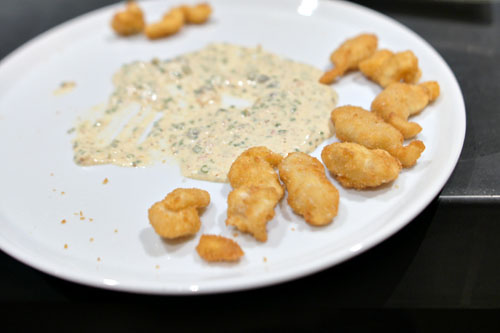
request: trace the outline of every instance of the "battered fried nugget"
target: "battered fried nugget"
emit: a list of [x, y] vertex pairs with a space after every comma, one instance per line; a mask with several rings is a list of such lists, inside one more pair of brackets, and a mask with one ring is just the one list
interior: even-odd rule
[[336, 108], [332, 111], [331, 118], [335, 128], [337, 137], [342, 141], [353, 142], [363, 145], [368, 148], [373, 149], [381, 149], [385, 150], [398, 159], [404, 168], [413, 166], [424, 150], [425, 146], [422, 141], [412, 141], [408, 146], [403, 146], [404, 139], [402, 134], [395, 128], [374, 113], [358, 107], [348, 105]]
[[252, 234], [258, 241], [265, 242], [267, 239], [267, 233], [266, 226], [267, 222], [273, 218], [275, 213], [274, 209], [280, 198], [273, 187], [268, 187], [248, 185], [243, 185], [233, 190], [228, 197], [228, 207], [226, 225], [231, 225], [237, 227], [240, 231]]
[[174, 34], [178, 32], [182, 28], [184, 24], [185, 18], [182, 8], [174, 8], [164, 15], [161, 21], [147, 25], [144, 31], [145, 35], [150, 39], [156, 39], [166, 37]]
[[337, 214], [339, 201], [339, 195], [338, 191], [330, 182], [326, 177], [324, 168], [320, 161], [313, 157], [301, 152], [294, 152], [287, 155], [287, 156], [278, 167], [281, 180], [284, 182], [288, 192], [288, 202], [296, 214], [302, 215], [309, 224], [317, 226], [322, 226], [330, 223]]
[[249, 232], [259, 241], [267, 241], [266, 223], [274, 217], [274, 208], [284, 195], [284, 190], [274, 169], [282, 160], [282, 156], [271, 151], [265, 147], [253, 147], [242, 153], [233, 163], [228, 174], [228, 178], [234, 190], [228, 195], [228, 210], [227, 214], [226, 225], [232, 225], [244, 232]]
[[202, 235], [196, 249], [201, 258], [205, 260], [210, 262], [225, 261], [236, 261], [245, 254], [244, 253], [238, 244], [234, 241], [230, 239], [221, 236], [213, 235]]
[[391, 182], [397, 178], [401, 169], [401, 163], [386, 151], [381, 149], [369, 149], [356, 143], [349, 143], [334, 143], [325, 147], [322, 152], [321, 157], [326, 167], [336, 179], [340, 182], [343, 187], [350, 188], [361, 189], [380, 186], [385, 183]]
[[379, 50], [370, 57], [360, 62], [359, 67], [360, 71], [366, 76], [383, 87], [387, 87], [389, 84], [402, 81], [408, 83], [416, 83], [420, 78], [422, 73], [418, 65], [418, 59], [411, 50], [395, 53], [388, 50]]
[[339, 46], [340, 47], [333, 52], [330, 57], [331, 62], [334, 64], [335, 68], [327, 72], [320, 78], [320, 82], [326, 84], [330, 84], [338, 77], [344, 75], [346, 71], [357, 69], [360, 62], [369, 57], [375, 52], [377, 48], [378, 40], [376, 36], [372, 34], [361, 34], [357, 36], [347, 40]]
[[154, 204], [148, 211], [148, 218], [156, 233], [165, 238], [171, 239], [195, 234], [200, 229], [201, 223], [199, 217], [198, 209], [208, 206], [210, 202], [210, 197], [207, 191], [192, 188], [194, 189], [177, 189], [168, 194], [163, 200]]
[[209, 18], [212, 12], [211, 6], [207, 3], [201, 3], [194, 6], [183, 6], [181, 7], [184, 13], [187, 23], [194, 24], [201, 24], [206, 22]]
[[416, 85], [396, 82], [389, 85], [375, 98], [371, 105], [371, 110], [377, 114], [400, 131], [406, 139], [412, 138], [420, 132], [422, 128], [416, 123], [407, 121], [409, 116], [420, 113], [428, 104], [439, 96], [439, 86], [437, 82], [433, 81], [429, 81]]
[[125, 10], [118, 12], [114, 15], [112, 20], [111, 25], [114, 31], [118, 34], [123, 36], [127, 36], [139, 33], [143, 30], [145, 24], [142, 10], [140, 8], [133, 0], [127, 3]]
[[279, 154], [273, 152], [265, 147], [260, 146], [250, 148], [242, 153], [232, 164], [228, 174], [228, 180], [233, 188], [237, 188], [243, 185], [250, 185], [270, 187], [274, 188], [279, 196], [279, 200], [283, 196], [284, 190], [277, 174], [274, 169], [281, 162], [283, 157]]

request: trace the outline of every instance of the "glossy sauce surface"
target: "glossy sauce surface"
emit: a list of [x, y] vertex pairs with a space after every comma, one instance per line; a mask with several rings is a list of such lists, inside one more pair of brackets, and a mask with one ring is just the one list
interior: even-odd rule
[[210, 44], [202, 50], [180, 56], [170, 60], [154, 60], [150, 62], [136, 62], [124, 65], [113, 77], [115, 90], [104, 108], [97, 108], [89, 112], [76, 126], [77, 135], [73, 143], [75, 162], [81, 165], [113, 164], [123, 166], [144, 166], [172, 157], [178, 161], [184, 176], [199, 179], [214, 181], [226, 181], [226, 175], [234, 159], [243, 151], [250, 147], [261, 145], [284, 155], [293, 151], [311, 152], [325, 139], [333, 134], [329, 116], [336, 104], [337, 96], [333, 88], [317, 83], [322, 71], [309, 65], [299, 63], [265, 51], [258, 47], [250, 48], [227, 44]]

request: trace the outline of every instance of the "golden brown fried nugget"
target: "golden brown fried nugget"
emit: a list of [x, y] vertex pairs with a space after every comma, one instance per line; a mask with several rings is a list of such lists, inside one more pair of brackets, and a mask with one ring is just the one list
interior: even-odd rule
[[389, 85], [375, 98], [371, 105], [371, 110], [377, 114], [401, 132], [406, 140], [418, 134], [422, 128], [416, 123], [407, 121], [409, 116], [420, 113], [425, 107], [439, 95], [439, 86], [437, 82], [433, 81], [429, 81], [416, 85], [396, 82]]
[[274, 188], [270, 187], [247, 185], [243, 185], [231, 191], [228, 197], [228, 207], [226, 225], [230, 225], [235, 226], [238, 230], [252, 234], [258, 241], [265, 242], [267, 239], [266, 223], [274, 217], [274, 209], [280, 199]]
[[156, 233], [165, 238], [170, 239], [194, 234], [200, 229], [201, 223], [199, 217], [198, 208], [203, 208], [209, 205], [210, 201], [210, 197], [207, 191], [196, 189], [176, 189], [170, 193], [161, 201], [154, 204], [148, 211], [148, 218]]
[[236, 261], [245, 254], [244, 253], [239, 245], [234, 241], [228, 238], [222, 236], [212, 235], [202, 235], [196, 249], [201, 258], [205, 260], [210, 262], [227, 261]]
[[379, 50], [370, 57], [360, 62], [359, 67], [360, 71], [366, 76], [383, 87], [387, 87], [389, 84], [402, 81], [408, 83], [416, 83], [420, 78], [422, 73], [418, 65], [418, 60], [412, 51], [406, 51], [394, 53], [388, 50]]
[[377, 48], [378, 40], [376, 36], [372, 34], [361, 34], [357, 36], [347, 40], [339, 46], [340, 47], [333, 52], [330, 57], [331, 62], [334, 64], [335, 68], [327, 72], [320, 78], [320, 82], [326, 84], [330, 84], [338, 77], [344, 75], [346, 71], [357, 69], [360, 62], [369, 57], [375, 52]]
[[284, 190], [277, 174], [274, 169], [282, 160], [282, 156], [271, 151], [265, 147], [253, 147], [242, 153], [233, 163], [228, 174], [228, 178], [234, 190], [228, 195], [228, 208], [226, 225], [232, 225], [244, 232], [249, 232], [259, 241], [267, 241], [266, 223], [274, 217], [274, 208], [284, 195]]
[[147, 25], [144, 31], [145, 35], [150, 39], [156, 39], [166, 37], [174, 34], [178, 32], [183, 27], [185, 19], [183, 11], [181, 8], [174, 8], [164, 15], [161, 21]]
[[114, 15], [112, 20], [111, 25], [114, 31], [118, 34], [123, 36], [127, 36], [139, 33], [143, 30], [145, 25], [144, 20], [143, 13], [139, 6], [133, 1], [127, 3], [125, 10], [118, 12]]
[[381, 149], [369, 149], [356, 143], [349, 143], [334, 143], [325, 147], [322, 152], [321, 157], [326, 167], [331, 173], [344, 187], [349, 188], [361, 189], [380, 186], [385, 183], [391, 182], [397, 178], [401, 169], [401, 163], [386, 151]]
[[207, 207], [210, 202], [210, 196], [207, 191], [201, 190], [195, 188], [187, 189], [182, 188], [178, 188], [173, 191], [167, 195], [163, 201], [168, 209], [177, 211], [189, 207], [200, 208]]
[[228, 178], [231, 185], [234, 188], [244, 185], [249, 185], [270, 187], [274, 188], [279, 196], [279, 200], [283, 196], [284, 190], [277, 174], [274, 169], [283, 160], [281, 155], [273, 152], [265, 147], [259, 146], [250, 148], [242, 153], [232, 164], [228, 174]]
[[201, 3], [194, 6], [183, 6], [181, 7], [184, 13], [185, 17], [187, 23], [194, 24], [201, 24], [206, 22], [209, 18], [212, 12], [211, 6], [207, 3]]
[[313, 157], [301, 152], [296, 152], [288, 154], [279, 166], [279, 172], [281, 180], [285, 183], [286, 188], [288, 192], [288, 202], [295, 213], [302, 215], [309, 224], [317, 226], [322, 226], [330, 223], [337, 214], [339, 201], [339, 195], [338, 191], [330, 182], [326, 177], [324, 168], [320, 161]]
[[404, 139], [402, 134], [395, 128], [374, 113], [355, 106], [344, 106], [336, 108], [332, 111], [331, 118], [335, 128], [337, 137], [342, 141], [353, 142], [363, 145], [368, 148], [373, 149], [381, 149], [385, 150], [398, 159], [404, 168], [413, 166], [425, 148], [423, 142], [417, 140], [411, 142], [408, 146], [403, 146]]

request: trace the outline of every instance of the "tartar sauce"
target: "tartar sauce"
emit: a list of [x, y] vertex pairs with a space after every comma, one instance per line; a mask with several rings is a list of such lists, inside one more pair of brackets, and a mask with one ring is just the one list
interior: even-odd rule
[[277, 153], [285, 154], [294, 151], [311, 152], [325, 139], [333, 135], [329, 117], [336, 104], [337, 96], [333, 89], [318, 82], [322, 72], [312, 66], [296, 62], [265, 51], [261, 47], [249, 48], [223, 43], [210, 45], [199, 51], [186, 54], [170, 60], [153, 59], [149, 62], [134, 62], [123, 66], [113, 77], [115, 88], [104, 110], [94, 110], [76, 125], [76, 137], [73, 142], [75, 162], [80, 165], [113, 164], [123, 166], [145, 166], [172, 156], [178, 161], [184, 176], [199, 179], [214, 181], [227, 181], [227, 173], [234, 159], [242, 152], [251, 146], [265, 146]]

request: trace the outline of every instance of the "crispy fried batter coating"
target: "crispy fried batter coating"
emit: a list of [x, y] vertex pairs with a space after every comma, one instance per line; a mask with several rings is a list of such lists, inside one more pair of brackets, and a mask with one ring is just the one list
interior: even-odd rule
[[194, 24], [201, 24], [206, 22], [209, 18], [212, 12], [211, 6], [207, 3], [201, 3], [194, 6], [183, 6], [181, 7], [184, 13], [187, 23]]
[[198, 208], [205, 208], [210, 202], [210, 197], [207, 191], [192, 188], [194, 189], [177, 189], [168, 194], [163, 200], [154, 204], [148, 211], [148, 218], [156, 233], [165, 238], [170, 239], [191, 235], [195, 234], [200, 228], [201, 224], [199, 217]]
[[145, 35], [150, 39], [157, 39], [165, 37], [172, 35], [176, 33], [183, 27], [185, 19], [183, 10], [180, 8], [174, 8], [164, 15], [161, 21], [147, 25], [144, 31]]
[[196, 249], [201, 258], [205, 260], [210, 262], [229, 261], [236, 261], [245, 254], [244, 253], [238, 243], [228, 238], [222, 236], [214, 235], [202, 235]]
[[383, 87], [387, 87], [389, 84], [402, 81], [408, 83], [416, 83], [420, 78], [422, 73], [418, 65], [418, 60], [412, 51], [406, 51], [394, 53], [388, 50], [379, 50], [370, 57], [360, 62], [359, 67], [360, 71], [366, 76]]
[[386, 151], [381, 149], [369, 149], [359, 144], [358, 143], [334, 143], [325, 147], [322, 152], [321, 157], [326, 167], [336, 179], [340, 182], [343, 187], [350, 188], [360, 189], [376, 187], [394, 180], [397, 178], [401, 169], [401, 162]]
[[439, 84], [434, 81], [430, 81], [415, 85], [397, 82], [389, 85], [375, 98], [371, 105], [371, 110], [377, 114], [401, 132], [406, 140], [418, 134], [422, 128], [416, 122], [408, 122], [408, 117], [412, 115], [420, 113], [427, 105], [439, 95]]
[[118, 12], [113, 16], [112, 20], [111, 25], [114, 31], [118, 34], [123, 36], [127, 36], [139, 33], [144, 29], [145, 24], [142, 10], [140, 8], [133, 0], [127, 3], [125, 10]]
[[242, 153], [232, 164], [228, 174], [228, 178], [230, 183], [233, 188], [237, 188], [243, 185], [250, 185], [270, 187], [274, 188], [279, 196], [280, 200], [284, 193], [283, 185], [279, 181], [279, 177], [273, 168], [278, 166], [283, 157], [279, 154], [273, 152], [265, 147], [260, 146], [250, 148]]
[[228, 208], [226, 225], [232, 225], [244, 232], [250, 232], [258, 241], [267, 241], [266, 223], [274, 217], [274, 208], [284, 195], [284, 190], [277, 174], [274, 169], [282, 160], [282, 156], [271, 151], [265, 147], [253, 147], [242, 153], [233, 163], [228, 174], [228, 178], [234, 190], [228, 195]]
[[267, 239], [266, 223], [274, 217], [274, 209], [280, 198], [277, 194], [274, 188], [270, 187], [247, 185], [242, 185], [231, 192], [228, 197], [228, 207], [226, 225], [230, 225], [234, 226], [243, 232], [247, 232], [253, 235], [258, 241], [265, 242]]
[[207, 191], [201, 190], [195, 188], [187, 189], [181, 188], [177, 188], [166, 196], [163, 202], [168, 209], [176, 211], [181, 210], [188, 207], [201, 208], [207, 207], [210, 202], [210, 196]]
[[336, 108], [332, 111], [331, 118], [335, 128], [337, 137], [342, 141], [353, 142], [363, 145], [370, 149], [381, 149], [385, 150], [398, 159], [404, 168], [413, 166], [424, 150], [425, 146], [422, 141], [414, 140], [408, 146], [403, 146], [404, 139], [402, 134], [395, 128], [374, 113], [358, 107], [348, 105]]
[[330, 182], [326, 177], [324, 168], [319, 160], [299, 151], [288, 154], [279, 166], [279, 172], [281, 180], [285, 183], [288, 193], [288, 202], [296, 214], [301, 214], [309, 224], [317, 226], [322, 226], [330, 223], [337, 214], [339, 201], [339, 195], [338, 191]]
[[330, 59], [333, 64], [336, 67], [327, 72], [320, 78], [320, 82], [324, 84], [330, 84], [334, 82], [337, 77], [344, 75], [344, 73], [350, 70], [354, 70], [358, 68], [358, 64], [363, 60], [371, 56], [377, 50], [378, 38], [373, 34], [361, 34], [347, 40], [343, 43], [331, 54]]

